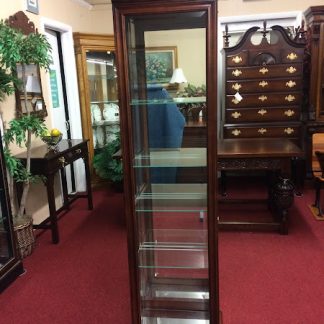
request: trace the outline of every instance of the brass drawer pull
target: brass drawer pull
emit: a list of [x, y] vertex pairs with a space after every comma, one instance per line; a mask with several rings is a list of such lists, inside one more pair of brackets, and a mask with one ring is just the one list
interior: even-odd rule
[[233, 98], [232, 101], [235, 105], [239, 104], [240, 102], [241, 101], [236, 98]]
[[286, 82], [286, 86], [290, 88], [293, 88], [296, 84], [297, 83], [291, 80], [288, 82]]
[[76, 149], [75, 152], [76, 154], [80, 154], [81, 153], [81, 149]]
[[241, 133], [241, 131], [237, 129], [236, 129], [232, 131], [232, 134], [235, 136], [239, 136]]
[[242, 73], [242, 71], [237, 69], [233, 71], [232, 74], [237, 77], [241, 75]]
[[291, 102], [295, 100], [295, 96], [289, 94], [289, 95], [285, 97], [285, 100], [289, 102]]
[[292, 60], [298, 59], [296, 58], [299, 56], [296, 56], [298, 55], [292, 52], [291, 53], [287, 55], [287, 59]]
[[286, 73], [287, 72], [291, 74], [295, 73], [297, 71], [295, 67], [290, 66], [290, 67], [286, 69]]
[[236, 111], [230, 115], [235, 119], [238, 119], [241, 115], [241, 113]]
[[259, 82], [259, 86], [260, 86], [264, 88], [264, 87], [268, 86], [268, 82], [263, 80], [264, 81]]
[[258, 111], [258, 115], [259, 114], [262, 116], [266, 114], [267, 114], [267, 110], [263, 109], [261, 109]]
[[237, 64], [241, 62], [242, 62], [242, 58], [238, 56], [236, 56], [232, 58], [232, 61]]
[[258, 99], [262, 101], [262, 102], [267, 100], [268, 99], [267, 96], [263, 95], [261, 96], [259, 96]]
[[258, 133], [262, 134], [262, 135], [266, 133], [267, 131], [268, 130], [264, 128], [260, 128], [259, 130], [258, 128]]
[[293, 133], [294, 133], [294, 129], [290, 128], [286, 128], [285, 130], [284, 128], [284, 132], [289, 135]]
[[58, 157], [58, 161], [62, 164], [63, 167], [65, 165], [66, 161], [65, 162], [65, 157], [61, 157], [59, 159]]
[[259, 73], [265, 74], [270, 71], [266, 68], [264, 67], [258, 71], [261, 72]]
[[237, 83], [236, 83], [232, 85], [232, 88], [237, 91], [239, 91], [242, 86], [241, 84]]
[[284, 113], [284, 115], [288, 116], [289, 117], [293, 116], [295, 113], [293, 110], [289, 109], [290, 110], [286, 110]]

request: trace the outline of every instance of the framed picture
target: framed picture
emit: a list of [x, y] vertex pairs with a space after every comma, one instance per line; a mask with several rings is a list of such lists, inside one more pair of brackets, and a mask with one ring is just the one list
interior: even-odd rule
[[26, 0], [27, 2], [27, 6], [26, 10], [35, 14], [39, 14], [39, 11], [38, 0]]
[[167, 47], [149, 47], [145, 48], [146, 79], [149, 84], [161, 84], [164, 86], [168, 86], [173, 73], [173, 70], [178, 67], [177, 52], [177, 46], [169, 46]]

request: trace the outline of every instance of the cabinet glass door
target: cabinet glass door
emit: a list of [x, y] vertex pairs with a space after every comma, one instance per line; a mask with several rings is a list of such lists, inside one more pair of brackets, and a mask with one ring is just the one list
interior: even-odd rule
[[86, 54], [86, 59], [88, 75], [91, 118], [93, 137], [93, 145], [95, 150], [103, 147], [115, 139], [119, 130], [119, 112], [117, 86], [117, 78], [115, 53], [112, 51], [97, 51], [89, 50]]
[[[11, 235], [9, 220], [5, 213], [3, 209], [3, 204], [1, 201], [0, 218], [0, 268], [5, 266], [13, 257], [13, 239]], [[2, 187], [0, 190], [3, 191]]]
[[[127, 136], [123, 148], [125, 153], [123, 162], [130, 165], [130, 174], [127, 180], [133, 186], [124, 193], [131, 203], [129, 221], [133, 226], [129, 248], [134, 249], [134, 280], [137, 286], [133, 292], [138, 304], [138, 322], [147, 324], [198, 323], [218, 323], [217, 241], [215, 207], [216, 168], [207, 165], [209, 160], [216, 165], [216, 83], [211, 81], [216, 75], [216, 54], [208, 44], [213, 33], [209, 19], [217, 12], [211, 1], [208, 5], [181, 5], [159, 8], [145, 4], [135, 10], [136, 15], [125, 9], [125, 17], [117, 19], [125, 24], [118, 28], [126, 31], [124, 39], [116, 44], [126, 58], [123, 62], [126, 84], [120, 100], [124, 102], [126, 111], [122, 111], [122, 136]], [[209, 125], [213, 125], [210, 131], [215, 137], [207, 140]], [[207, 63], [210, 63], [211, 72], [207, 72]]]
[[[23, 266], [21, 261], [19, 258], [15, 249], [15, 243], [12, 220], [12, 216], [11, 212], [8, 186], [6, 177], [7, 171], [4, 164], [4, 160], [2, 142], [0, 142], [0, 293], [18, 276], [23, 272]], [[0, 137], [1, 139], [1, 132]]]

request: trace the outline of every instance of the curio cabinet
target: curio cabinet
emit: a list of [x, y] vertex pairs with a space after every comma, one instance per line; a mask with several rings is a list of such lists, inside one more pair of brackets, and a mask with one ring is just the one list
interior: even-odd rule
[[[216, 35], [216, 1], [124, 1], [112, 0], [113, 8], [117, 62], [124, 184], [125, 211], [127, 222], [132, 314], [132, 323], [155, 324], [182, 324], [219, 323], [217, 215], [216, 202], [217, 172], [216, 168], [217, 146]], [[186, 132], [187, 127], [199, 127], [203, 132]]]
[[[15, 241], [13, 229], [12, 218], [8, 188], [6, 174], [6, 168], [5, 168], [3, 152], [2, 141], [0, 143], [0, 173], [1, 171], [0, 180], [0, 202], [1, 206], [0, 211], [0, 293], [4, 289], [23, 272], [23, 267], [22, 262], [17, 254]], [[1, 133], [0, 136], [1, 139]]]
[[112, 35], [106, 35], [79, 33], [73, 33], [77, 68], [81, 112], [83, 137], [89, 140], [89, 158], [91, 166], [95, 155], [99, 153], [114, 140], [119, 136], [119, 111], [117, 87], [117, 77], [114, 38]]

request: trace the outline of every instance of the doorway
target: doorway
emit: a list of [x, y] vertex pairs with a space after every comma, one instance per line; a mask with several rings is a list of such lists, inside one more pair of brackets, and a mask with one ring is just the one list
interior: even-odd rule
[[[52, 56], [53, 62], [47, 75], [49, 88], [48, 89], [49, 96], [48, 113], [51, 119], [52, 128], [58, 128], [63, 134], [63, 139], [79, 139], [83, 138], [82, 133], [77, 76], [73, 44], [72, 29], [70, 26], [42, 17], [41, 22], [44, 32], [48, 40], [52, 47]], [[73, 169], [67, 168], [68, 189], [68, 193], [84, 191], [86, 187], [85, 180], [85, 173], [82, 160], [74, 162]]]

